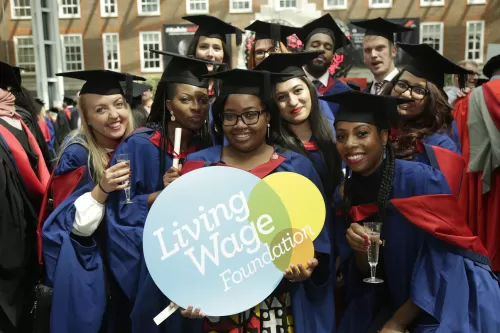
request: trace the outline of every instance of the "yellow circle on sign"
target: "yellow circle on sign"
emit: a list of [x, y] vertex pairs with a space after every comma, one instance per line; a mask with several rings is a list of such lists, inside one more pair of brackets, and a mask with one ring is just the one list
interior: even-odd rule
[[290, 218], [291, 228], [300, 230], [306, 233], [313, 240], [317, 238], [322, 229], [325, 222], [326, 212], [325, 202], [323, 196], [315, 184], [305, 177], [299, 174], [291, 172], [278, 172], [268, 176], [263, 179], [275, 192], [280, 198]]

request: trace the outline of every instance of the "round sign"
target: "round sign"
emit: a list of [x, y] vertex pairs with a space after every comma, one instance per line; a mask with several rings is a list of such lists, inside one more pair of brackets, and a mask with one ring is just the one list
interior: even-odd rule
[[144, 229], [143, 246], [147, 267], [157, 286], [167, 297], [182, 308], [193, 306], [209, 316], [226, 316], [242, 312], [258, 304], [270, 295], [282, 280], [285, 269], [292, 264], [305, 263], [313, 258], [314, 252], [313, 241], [322, 230], [326, 213], [324, 200], [319, 190], [309, 179], [295, 173], [287, 172], [276, 173], [261, 179], [248, 172], [231, 167], [213, 166], [191, 171], [171, 183], [158, 197], [149, 212]]

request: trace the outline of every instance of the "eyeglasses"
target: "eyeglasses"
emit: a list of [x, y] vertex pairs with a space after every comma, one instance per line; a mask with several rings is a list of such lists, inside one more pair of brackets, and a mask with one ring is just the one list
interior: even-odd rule
[[258, 60], [265, 58], [267, 54], [280, 53], [280, 50], [277, 48], [273, 47], [267, 50], [268, 51], [262, 50], [255, 50], [254, 54], [256, 59], [260, 59]]
[[223, 125], [228, 126], [235, 126], [238, 122], [238, 120], [240, 117], [244, 124], [248, 125], [252, 125], [256, 124], [259, 120], [260, 116], [264, 111], [265, 113], [264, 109], [259, 111], [251, 111], [245, 112], [240, 115], [235, 114], [227, 112], [223, 113], [222, 115]]
[[417, 86], [411, 86], [407, 83], [403, 81], [397, 81], [393, 89], [396, 93], [401, 94], [402, 94], [408, 90], [410, 90], [411, 99], [412, 98], [416, 100], [420, 100], [426, 98], [424, 97], [430, 93], [427, 89]]

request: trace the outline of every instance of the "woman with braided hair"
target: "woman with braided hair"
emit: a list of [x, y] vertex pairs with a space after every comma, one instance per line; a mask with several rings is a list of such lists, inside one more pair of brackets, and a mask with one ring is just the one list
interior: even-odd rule
[[[336, 204], [341, 207], [342, 222], [337, 222], [337, 236], [345, 235], [352, 252], [343, 264], [349, 304], [337, 332], [380, 332], [384, 333], [427, 332], [494, 332], [500, 330], [500, 320], [495, 313], [500, 305], [500, 287], [490, 268], [487, 253], [479, 239], [473, 235], [460, 215], [457, 203], [442, 173], [428, 165], [396, 159], [393, 149], [388, 144], [389, 132], [388, 113], [397, 114], [397, 106], [406, 100], [351, 91], [339, 94], [320, 97], [341, 105], [335, 121], [337, 150], [347, 166], [347, 178], [336, 194]], [[383, 276], [384, 284], [365, 284], [362, 279], [370, 275], [366, 252], [371, 242], [360, 222], [382, 222], [380, 253], [377, 275]]]

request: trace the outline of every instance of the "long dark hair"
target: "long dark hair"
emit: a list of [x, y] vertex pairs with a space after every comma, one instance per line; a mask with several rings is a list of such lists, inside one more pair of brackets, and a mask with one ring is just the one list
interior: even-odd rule
[[[301, 81], [305, 83], [309, 90], [311, 101], [311, 111], [308, 119], [310, 123], [312, 134], [317, 144], [321, 159], [327, 170], [326, 179], [322, 179], [326, 193], [331, 194], [340, 183], [341, 175], [341, 163], [340, 158], [335, 146], [333, 134], [326, 118], [321, 111], [317, 92], [314, 86], [304, 77], [300, 77]], [[276, 139], [280, 145], [303, 155], [308, 156], [308, 152], [301, 141], [290, 129], [287, 122], [281, 117], [279, 117], [280, 125], [278, 128], [279, 132]]]
[[[377, 196], [377, 200], [378, 214], [380, 222], [384, 223], [386, 220], [386, 208], [389, 197], [393, 187], [395, 168], [395, 154], [391, 145], [388, 140], [385, 149], [386, 157], [382, 163], [382, 173], [379, 190]], [[352, 222], [349, 215], [349, 212], [352, 205], [352, 201], [353, 191], [351, 178], [346, 177], [344, 183], [344, 194], [341, 209], [342, 207], [342, 214], [348, 225]], [[349, 175], [349, 170], [346, 170], [346, 175]]]
[[[440, 132], [451, 135], [453, 118], [452, 112], [453, 108], [449, 103], [443, 90], [428, 80], [426, 86], [429, 93], [423, 112], [415, 118], [405, 121], [399, 129], [401, 135], [392, 144], [397, 158], [409, 159], [413, 159], [415, 155], [418, 151], [416, 146], [417, 142], [427, 136]], [[392, 86], [394, 86], [404, 72], [404, 69], [392, 80]], [[391, 94], [386, 89], [385, 94]]]
[[[168, 145], [169, 135], [168, 128], [168, 124], [171, 120], [170, 114], [166, 107], [166, 100], [172, 100], [175, 96], [177, 87], [177, 83], [171, 83], [159, 82], [158, 84], [149, 116], [147, 120], [147, 126], [156, 130], [159, 130], [161, 134], [160, 145], [160, 182], [162, 182], [162, 177], [166, 171], [165, 162], [165, 155]], [[206, 120], [204, 125], [200, 130], [193, 133], [192, 144], [201, 149], [209, 147], [213, 144], [208, 129], [208, 120]]]
[[[212, 129], [214, 130], [216, 143], [218, 145], [222, 145], [224, 140], [223, 125], [223, 121], [222, 116], [227, 99], [230, 95], [222, 95], [217, 97], [217, 98], [212, 105], [212, 112], [213, 118]], [[276, 107], [274, 101], [267, 99], [268, 100], [260, 98], [264, 105], [264, 109], [271, 117], [269, 131], [270, 135], [266, 139], [266, 143], [271, 144], [279, 144], [276, 139], [279, 135], [280, 131], [279, 127], [280, 125], [279, 118]]]

